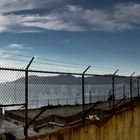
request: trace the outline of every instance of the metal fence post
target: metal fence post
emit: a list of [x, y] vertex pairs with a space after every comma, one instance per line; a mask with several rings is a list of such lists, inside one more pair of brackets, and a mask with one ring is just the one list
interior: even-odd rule
[[82, 121], [84, 125], [85, 121], [84, 116], [84, 112], [85, 108], [84, 110], [85, 102], [85, 98], [84, 93], [85, 91], [84, 86], [85, 86], [84, 75], [90, 67], [90, 65], [82, 74]]
[[91, 108], [91, 95], [92, 91], [90, 89], [89, 94], [89, 102]]
[[136, 73], [134, 72], [133, 72], [130, 77], [130, 93], [131, 103], [133, 99], [133, 95], [131, 94], [133, 94], [132, 83], [132, 76]]
[[78, 103], [77, 102], [77, 97], [75, 102], [77, 106]]
[[112, 76], [112, 91], [113, 103], [113, 113], [115, 110], [115, 77], [116, 73], [120, 70], [117, 69], [116, 71]]
[[124, 101], [124, 106], [125, 104], [125, 84], [123, 87], [123, 91]]
[[28, 136], [28, 70], [34, 58], [35, 57], [33, 57], [27, 66], [25, 70], [25, 123], [24, 134], [27, 139]]
[[138, 96], [139, 98], [139, 91], [140, 93], [139, 86], [139, 77], [137, 77], [137, 84]]
[[59, 107], [59, 99], [57, 99], [57, 104]]
[[108, 94], [109, 96], [108, 100], [109, 102], [109, 112], [111, 109], [111, 102], [110, 98], [111, 94], [111, 89]]
[[49, 105], [49, 98], [48, 100], [48, 107]]

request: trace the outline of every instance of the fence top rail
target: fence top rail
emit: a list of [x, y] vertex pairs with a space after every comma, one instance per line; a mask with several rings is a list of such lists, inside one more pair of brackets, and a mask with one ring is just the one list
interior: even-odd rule
[[[25, 72], [25, 71], [37, 73], [41, 73], [56, 74], [60, 74], [73, 75], [77, 75], [82, 76], [82, 73], [74, 73], [70, 72], [72, 73], [67, 72], [63, 72], [53, 71], [48, 71], [34, 70], [28, 69], [30, 70], [19, 68], [8, 68], [0, 67], [0, 70], [12, 71], [16, 71]], [[95, 77], [93, 76], [98, 77], [111, 77], [114, 75], [112, 74], [107, 74], [103, 75], [99, 74], [83, 74], [86, 76], [91, 76]], [[115, 75], [114, 77], [126, 78], [130, 78], [130, 76], [125, 76]], [[138, 76], [133, 76], [133, 78], [137, 78], [140, 79], [140, 77]]]

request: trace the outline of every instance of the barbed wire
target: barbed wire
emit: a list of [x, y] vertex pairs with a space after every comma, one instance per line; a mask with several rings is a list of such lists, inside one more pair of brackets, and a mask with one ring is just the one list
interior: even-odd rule
[[77, 68], [81, 68], [83, 67], [73, 66], [75, 67], [68, 65], [63, 65], [59, 64], [47, 63], [43, 62], [45, 63], [37, 61], [36, 61], [32, 62], [38, 64], [42, 65], [46, 65], [59, 66], [64, 67]]
[[[78, 68], [82, 69], [84, 67], [76, 66], [72, 67], [74, 66], [64, 65], [52, 63], [43, 62], [35, 61], [32, 63], [35, 63], [43, 65], [47, 65], [60, 66], [65, 67]], [[14, 58], [2, 57], [0, 57], [2, 59], [9, 60], [20, 61], [25, 62], [29, 62], [29, 60], [26, 60]], [[91, 66], [95, 69], [106, 70], [103, 68], [95, 67]], [[74, 63], [70, 63], [71, 64], [77, 65]], [[57, 62], [54, 60], [49, 60], [52, 61]], [[21, 56], [25, 56], [23, 55], [18, 55]], [[82, 65], [85, 66], [89, 66], [87, 65]], [[30, 58], [31, 58], [31, 57], [30, 56]], [[47, 59], [46, 58], [46, 60], [47, 60]], [[61, 64], [61, 61], [60, 62]], [[64, 62], [63, 61], [63, 63], [64, 63]], [[66, 63], [66, 62], [65, 61], [65, 63]], [[79, 63], [79, 65], [80, 65], [80, 64]], [[69, 64], [69, 63], [68, 63], [68, 64]]]
[[47, 70], [52, 71], [56, 72], [54, 71], [58, 72], [57, 71], [69, 72], [78, 71], [76, 72], [81, 72], [83, 70], [79, 69], [80, 70], [76, 69], [72, 70], [73, 69], [66, 69], [58, 68], [54, 67], [56, 68], [48, 67], [50, 68], [36, 66], [31, 66], [30, 70], [31, 69], [33, 68], [38, 69], [39, 69], [43, 70], [41, 69], [45, 70], [49, 71]]
[[[55, 67], [55, 66], [57, 67], [60, 66], [58, 67], [63, 67], [67, 68], [65, 67], [76, 69], [81, 69], [81, 70], [90, 65], [77, 63], [63, 61], [52, 59], [43, 58], [37, 57], [35, 55], [35, 59], [33, 63], [39, 64], [42, 65], [47, 65], [45, 66], [51, 65]], [[91, 65], [91, 67], [89, 71], [95, 72], [93, 71], [95, 70], [104, 71], [113, 73], [116, 69], [104, 67], [94, 66], [96, 65]], [[21, 59], [18, 58], [0, 57], [1, 59], [5, 59], [5, 60], [9, 61], [13, 60], [14, 61], [29, 62], [29, 60]], [[11, 53], [9, 52], [3, 52], [3, 54], [7, 54], [16, 56], [17, 57], [32, 58], [32, 56], [20, 54]], [[132, 73], [133, 71], [134, 70], [130, 70], [120, 69], [119, 74], [120, 72], [124, 73], [122, 72], [128, 73]], [[47, 61], [50, 63], [45, 62], [41, 62], [43, 61]], [[37, 60], [39, 61], [36, 61]]]
[[2, 59], [8, 60], [19, 61], [25, 62], [29, 62], [29, 61], [21, 59], [12, 58], [4, 57], [0, 57]]
[[[63, 63], [67, 65], [74, 65], [78, 66], [76, 65], [81, 66], [87, 66], [85, 67], [90, 66], [88, 64], [84, 64], [69, 62], [63, 61], [52, 59], [43, 58], [37, 57], [35, 55], [35, 59], [46, 61], [56, 62], [59, 63]], [[21, 54], [17, 54], [8, 52], [3, 52], [3, 54], [7, 54], [12, 55], [24, 57], [32, 58], [32, 56], [25, 55]], [[104, 67], [93, 66], [92, 67], [100, 69], [106, 69], [110, 70], [108, 69], [112, 70], [114, 69], [108, 68], [104, 68], [106, 67], [102, 68]], [[36, 62], [38, 63], [42, 63], [44, 62]], [[8, 59], [8, 58], [7, 57], [7, 59]], [[10, 61], [10, 58], [9, 59]], [[46, 63], [46, 64], [47, 64], [48, 63]], [[44, 64], [45, 64], [45, 63], [44, 63]]]

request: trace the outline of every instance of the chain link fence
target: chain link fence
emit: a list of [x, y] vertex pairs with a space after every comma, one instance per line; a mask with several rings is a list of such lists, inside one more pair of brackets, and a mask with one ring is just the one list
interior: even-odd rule
[[17, 135], [18, 130], [21, 130], [22, 135], [28, 136], [28, 129], [32, 134], [35, 128], [30, 128], [37, 125], [41, 122], [65, 123], [70, 124], [75, 121], [85, 119], [86, 113], [93, 113], [94, 109], [110, 111], [119, 106], [131, 101], [136, 97], [139, 96], [139, 81], [138, 77], [129, 77], [106, 75], [99, 75], [85, 74], [83, 79], [83, 74], [56, 72], [42, 71], [23, 69], [0, 68], [0, 133], [5, 133], [3, 132], [9, 131]]
[[0, 70], [0, 133], [11, 132], [11, 133], [15, 133], [19, 130], [22, 129], [23, 131], [23, 127], [19, 126], [21, 125], [15, 121], [11, 119], [6, 117], [6, 112], [10, 110], [19, 110], [25, 107], [25, 85], [23, 82], [22, 84], [18, 82], [18, 79], [22, 78], [24, 82], [24, 72], [20, 71], [8, 70]]
[[39, 108], [43, 106], [56, 106], [69, 105], [73, 105], [82, 104], [81, 84], [81, 80], [80, 76], [76, 77], [72, 75], [64, 74], [59, 75], [57, 74], [41, 73], [29, 72], [28, 84], [29, 88], [28, 94], [29, 104], [29, 108]]

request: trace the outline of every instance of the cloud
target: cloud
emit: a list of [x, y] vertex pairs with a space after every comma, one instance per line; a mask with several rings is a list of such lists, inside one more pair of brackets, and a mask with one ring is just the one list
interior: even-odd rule
[[23, 24], [24, 26], [31, 27], [35, 27], [44, 29], [48, 30], [63, 31], [72, 31], [70, 32], [77, 31], [84, 31], [84, 28], [79, 25], [76, 24], [72, 21], [68, 21], [68, 22], [61, 18], [62, 17], [58, 14], [56, 15], [52, 15], [52, 17], [51, 17], [52, 19], [48, 19], [48, 17], [46, 16], [40, 17], [40, 20], [32, 21], [28, 22], [28, 20], [26, 23], [26, 20]]
[[[12, 57], [12, 53], [11, 50], [0, 49], [0, 57], [12, 58], [10, 57]], [[18, 50], [14, 50], [14, 54], [20, 54], [20, 51]]]
[[0, 12], [3, 13], [18, 11], [27, 10], [41, 9], [46, 8], [52, 8], [56, 6], [56, 5], [60, 5], [61, 3], [61, 5], [66, 3], [65, 0], [40, 0], [42, 1], [38, 0], [9, 0], [11, 1], [7, 0], [0, 0]]
[[85, 27], [89, 27], [87, 28], [91, 31], [106, 31], [110, 32], [123, 31], [136, 29], [140, 24], [140, 4], [133, 3], [129, 4], [120, 4], [116, 5], [109, 10], [103, 9], [95, 9], [97, 8], [91, 9], [85, 9], [81, 7], [77, 6], [73, 6], [71, 5], [67, 6], [68, 10], [70, 11], [71, 15], [75, 15], [73, 17], [73, 19], [77, 20], [77, 24], [79, 20], [81, 22], [78, 23], [84, 23]]
[[23, 49], [24, 46], [21, 44], [11, 44], [7, 46], [7, 48], [14, 49]]
[[22, 44], [18, 44], [14, 43], [13, 44], [9, 44], [6, 48], [11, 49], [21, 50], [25, 50], [32, 49], [32, 47], [26, 47]]
[[[116, 32], [121, 31], [125, 31], [139, 29], [140, 23], [140, 4], [136, 3], [127, 3], [123, 4], [118, 4], [111, 7], [110, 10], [106, 9], [92, 8], [93, 9], [84, 8], [78, 5], [65, 5], [64, 7], [53, 10], [48, 13], [40, 14], [41, 13], [35, 14], [17, 14], [19, 15], [13, 14], [0, 14], [0, 32], [15, 32], [20, 33], [27, 32], [40, 32], [45, 30], [64, 31], [75, 32], [96, 31]], [[32, 0], [30, 4], [27, 0], [22, 0], [24, 1], [20, 3], [23, 5], [27, 2], [29, 6], [27, 7], [36, 8], [37, 2], [36, 0], [34, 4], [33, 5]], [[53, 2], [49, 1], [46, 1], [49, 3], [53, 5], [54, 1]], [[62, 2], [62, 0], [58, 0], [57, 2]], [[15, 0], [15, 3], [19, 1]]]
[[119, 22], [125, 22], [131, 24], [140, 24], [140, 13], [139, 15], [140, 11], [140, 4], [132, 3], [131, 3], [124, 5], [125, 4], [120, 4], [115, 6], [114, 9], [115, 9], [114, 18], [115, 18], [119, 21], [117, 22], [121, 21]]
[[[62, 14], [56, 14], [52, 13], [54, 14], [44, 15], [37, 15], [39, 14], [31, 15], [12, 15], [14, 14], [6, 15], [1, 15], [2, 18], [5, 23], [3, 22], [2, 24], [0, 21], [0, 27], [4, 29], [2, 30], [0, 30], [0, 32], [6, 32], [4, 31], [15, 32], [34, 32], [39, 32], [39, 29], [51, 30], [62, 31], [84, 31], [84, 29], [80, 26], [76, 24], [72, 21], [68, 21], [66, 22], [61, 15]], [[30, 30], [27, 30], [28, 29]]]
[[7, 24], [9, 24], [9, 21], [6, 16], [4, 16], [0, 14], [0, 32], [2, 32], [6, 31], [8, 27]]

